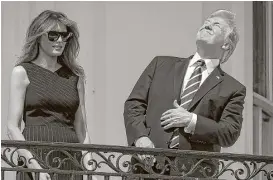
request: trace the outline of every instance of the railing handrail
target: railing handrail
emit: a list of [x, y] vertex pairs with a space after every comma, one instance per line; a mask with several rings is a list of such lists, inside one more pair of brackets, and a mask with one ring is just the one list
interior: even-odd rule
[[193, 156], [197, 158], [206, 158], [210, 159], [211, 158], [227, 160], [242, 161], [255, 161], [260, 162], [273, 163], [273, 156], [254, 155], [246, 154], [225, 153], [217, 152], [198, 151], [190, 150], [177, 150], [157, 148], [144, 148], [110, 145], [86, 144], [76, 143], [52, 143], [46, 142], [24, 141], [1, 140], [2, 147], [14, 147], [27, 148], [35, 146], [40, 148], [44, 148], [57, 149], [61, 147], [62, 149], [79, 150], [88, 150], [93, 152], [106, 151], [125, 153], [131, 153], [144, 154], [146, 153], [155, 155], [174, 156], [178, 157]]

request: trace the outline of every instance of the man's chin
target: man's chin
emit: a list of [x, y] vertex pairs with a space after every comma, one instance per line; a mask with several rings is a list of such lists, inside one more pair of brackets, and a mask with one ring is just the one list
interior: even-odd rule
[[222, 46], [221, 45], [210, 41], [202, 40], [197, 40], [196, 43], [197, 47], [201, 48], [207, 51], [207, 52], [214, 51], [217, 49], [220, 49], [218, 48]]
[[199, 45], [207, 45], [211, 44], [207, 39], [199, 38], [196, 40], [196, 44]]

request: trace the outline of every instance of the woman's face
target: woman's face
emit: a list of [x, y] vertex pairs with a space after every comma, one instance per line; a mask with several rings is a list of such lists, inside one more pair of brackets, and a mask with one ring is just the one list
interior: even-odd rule
[[50, 31], [42, 35], [40, 41], [40, 49], [47, 55], [51, 57], [56, 57], [62, 55], [63, 52], [66, 44], [69, 39], [71, 35], [71, 33], [67, 32], [67, 29], [65, 25], [61, 23], [57, 23]]

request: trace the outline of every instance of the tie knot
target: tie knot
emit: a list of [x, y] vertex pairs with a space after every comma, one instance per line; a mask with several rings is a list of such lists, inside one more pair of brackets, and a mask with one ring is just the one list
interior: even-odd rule
[[205, 65], [205, 61], [202, 59], [198, 60], [196, 63], [196, 67], [201, 67]]

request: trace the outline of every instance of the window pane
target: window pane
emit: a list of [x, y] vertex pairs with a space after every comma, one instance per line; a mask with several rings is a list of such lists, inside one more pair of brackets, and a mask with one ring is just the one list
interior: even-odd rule
[[256, 1], [254, 2], [253, 3], [253, 91], [265, 97], [266, 97], [267, 91], [266, 68], [266, 2], [260, 2]]

